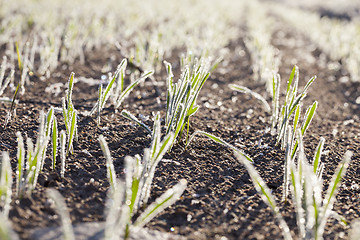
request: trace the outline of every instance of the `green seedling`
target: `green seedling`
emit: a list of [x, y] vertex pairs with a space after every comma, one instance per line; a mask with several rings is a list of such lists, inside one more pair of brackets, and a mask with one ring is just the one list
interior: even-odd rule
[[[56, 160], [57, 148], [57, 123], [56, 118], [54, 114], [54, 110], [53, 107], [51, 107], [48, 112], [46, 116], [45, 131], [45, 138], [50, 140], [51, 138], [52, 146], [52, 168], [55, 169]], [[46, 157], [46, 155], [47, 145], [46, 145], [43, 151], [43, 155], [42, 159], [44, 160]], [[43, 169], [44, 161], [43, 161], [41, 165], [41, 170]]]
[[299, 124], [301, 105], [298, 105], [295, 111], [292, 128], [288, 125], [286, 130], [284, 139], [285, 141], [285, 154], [284, 175], [284, 179], [283, 184], [284, 189], [283, 196], [283, 201], [287, 202], [288, 191], [290, 172], [290, 163], [294, 158], [298, 148], [298, 141], [296, 137], [296, 131], [300, 130], [299, 131], [302, 136], [303, 137], [315, 113], [317, 106], [317, 102], [315, 101], [312, 106], [308, 107], [302, 124], [299, 128]]
[[[295, 204], [295, 209], [299, 233], [296, 239], [323, 239], [323, 234], [326, 222], [330, 216], [334, 216], [344, 223], [344, 219], [332, 210], [334, 202], [337, 201], [335, 197], [341, 180], [345, 173], [350, 161], [352, 153], [348, 151], [345, 153], [344, 157], [332, 179], [325, 195], [322, 193], [323, 185], [321, 174], [323, 166], [320, 162], [321, 151], [324, 141], [325, 140], [321, 139], [314, 155], [314, 161], [312, 165], [308, 163], [304, 153], [301, 130], [298, 130], [298, 139], [300, 151], [298, 153], [298, 158], [297, 163], [292, 159], [289, 164], [290, 168], [290, 176], [292, 197]], [[271, 193], [271, 191], [247, 159], [235, 152], [237, 158], [247, 169], [255, 187], [265, 203], [271, 208], [278, 221], [285, 239], [293, 239], [290, 233], [289, 228], [282, 216]]]
[[2, 152], [0, 168], [0, 208], [1, 206], [0, 216], [5, 216], [3, 217], [7, 218], [10, 208], [12, 189], [12, 173], [9, 155], [8, 154], [7, 152]]
[[77, 140], [77, 112], [72, 102], [72, 92], [74, 84], [74, 73], [71, 73], [68, 83], [68, 88], [66, 91], [66, 99], [64, 96], [62, 99], [62, 104], [64, 121], [66, 129], [67, 137], [67, 146], [66, 155], [70, 154], [69, 153], [73, 154], [73, 143], [76, 138]]
[[113, 97], [115, 108], [119, 108], [124, 99], [125, 99], [134, 88], [136, 86], [147, 78], [154, 74], [151, 72], [147, 72], [143, 74], [140, 78], [136, 80], [131, 84], [124, 90], [124, 81], [126, 68], [127, 64], [127, 60], [123, 59], [116, 71], [113, 78], [108, 84], [104, 92], [101, 84], [99, 90], [99, 95], [98, 100], [93, 108], [90, 113], [90, 116], [96, 112], [98, 116], [97, 119], [98, 126], [100, 123], [100, 114], [105, 105], [108, 98], [112, 95]]
[[280, 106], [279, 105], [280, 87], [280, 75], [278, 74], [273, 74], [272, 83], [272, 108], [271, 127], [271, 134], [273, 134], [274, 135], [276, 131], [276, 127], [279, 121], [280, 114], [279, 113]]
[[[285, 102], [281, 108], [280, 117], [278, 117], [278, 125], [277, 134], [278, 134], [277, 141], [278, 144], [281, 141], [283, 149], [285, 142], [285, 132], [290, 121], [292, 115], [295, 111], [302, 103], [302, 101], [305, 97], [309, 88], [313, 82], [316, 78], [316, 76], [312, 77], [307, 83], [304, 88], [302, 92], [298, 94], [298, 88], [299, 74], [298, 67], [294, 66], [289, 78], [287, 86]], [[276, 86], [273, 86], [273, 90], [277, 88]], [[307, 128], [308, 124], [307, 123], [304, 133]], [[316, 105], [318, 104], [314, 102], [313, 106]], [[275, 81], [273, 81], [273, 84], [276, 85]], [[310, 122], [313, 115], [310, 114], [311, 117]]]
[[51, 198], [55, 205], [57, 213], [60, 215], [61, 223], [63, 230], [63, 235], [62, 239], [67, 240], [75, 240], [75, 237], [69, 214], [66, 205], [64, 198], [62, 196], [57, 190], [53, 189], [47, 189], [47, 194], [49, 198]]
[[52, 152], [53, 162], [52, 166], [53, 170], [55, 170], [56, 162], [57, 153], [58, 141], [58, 130], [56, 117], [53, 118], [52, 135]]
[[195, 114], [199, 107], [196, 103], [196, 101], [202, 87], [209, 76], [211, 67], [208, 61], [201, 59], [195, 59], [193, 65], [188, 65], [190, 61], [183, 63], [181, 77], [175, 84], [173, 80], [174, 75], [173, 74], [171, 64], [165, 61], [164, 62], [168, 74], [167, 81], [167, 90], [166, 113], [165, 123], [166, 129], [166, 134], [173, 132], [175, 137], [174, 142], [179, 137], [181, 138], [183, 131], [187, 125], [187, 137], [189, 131], [190, 121], [190, 117]]
[[[124, 239], [128, 239], [134, 227], [142, 227], [161, 211], [175, 202], [182, 194], [186, 187], [186, 180], [182, 180], [172, 188], [167, 191], [147, 207], [147, 203], [150, 196], [150, 189], [156, 167], [170, 147], [174, 137], [172, 133], [166, 135], [161, 142], [161, 135], [160, 114], [158, 113], [155, 118], [152, 134], [151, 148], [144, 150], [144, 155], [142, 159], [138, 156], [133, 157], [127, 156], [125, 159], [125, 167], [126, 171], [125, 182], [117, 182], [112, 159], [106, 143], [102, 136], [99, 137], [100, 144], [106, 158], [108, 177], [111, 187], [110, 196], [113, 200], [113, 204], [109, 207], [109, 213], [107, 223], [107, 228], [105, 232], [106, 239], [115, 239], [115, 237], [120, 235]], [[143, 206], [145, 209], [133, 222], [133, 218]], [[118, 232], [120, 228], [122, 232]]]
[[[45, 133], [45, 116], [42, 110], [40, 116], [40, 122], [39, 131], [37, 139], [35, 146], [30, 138], [27, 138], [27, 148], [26, 159], [25, 156], [25, 149], [23, 139], [20, 132], [16, 132], [18, 144], [18, 152], [17, 156], [18, 160], [17, 181], [17, 195], [21, 196], [25, 193], [28, 195], [30, 195], [36, 185], [39, 173], [41, 172], [41, 167], [43, 163], [44, 159], [43, 153], [48, 143], [49, 139]], [[26, 165], [24, 172], [24, 164]]]
[[274, 197], [271, 193], [271, 189], [267, 186], [265, 182], [260, 176], [252, 164], [242, 155], [235, 152], [235, 155], [239, 162], [243, 164], [247, 170], [249, 174], [255, 188], [261, 197], [264, 202], [270, 207], [274, 214], [277, 220], [282, 231], [282, 232], [284, 239], [288, 240], [292, 240], [291, 233], [290, 235], [290, 230], [283, 217], [281, 214], [280, 210], [277, 205]]
[[346, 152], [333, 177], [325, 194], [322, 193], [323, 185], [323, 180], [321, 179], [322, 165], [320, 161], [321, 151], [324, 140], [322, 139], [319, 144], [314, 155], [314, 159], [318, 163], [309, 164], [305, 156], [302, 140], [302, 135], [299, 129], [298, 138], [300, 151], [299, 152], [297, 166], [293, 160], [290, 165], [292, 186], [291, 184], [292, 197], [296, 207], [297, 219], [299, 230], [299, 239], [323, 239], [323, 235], [326, 223], [330, 216], [336, 217], [341, 222], [345, 222], [343, 218], [333, 211], [333, 205], [336, 199], [337, 190], [342, 179], [350, 162], [352, 154], [350, 151]]
[[147, 125], [142, 122], [137, 118], [129, 112], [127, 110], [123, 110], [121, 113], [122, 116], [129, 120], [133, 121], [138, 125], [143, 128], [150, 134], [152, 134], [152, 133], [151, 129]]
[[[21, 76], [20, 79], [19, 84], [20, 82], [20, 93], [22, 96], [25, 92], [25, 81], [27, 77], [28, 71], [28, 63], [29, 47], [29, 43], [26, 43], [25, 48], [25, 52], [23, 56], [22, 56], [21, 55], [18, 44], [16, 41], [15, 45], [17, 54], [19, 71]], [[23, 57], [24, 61], [21, 60], [22, 57]]]
[[63, 130], [61, 130], [60, 133], [60, 150], [61, 168], [61, 177], [64, 178], [65, 171], [66, 165], [65, 167], [66, 155], [66, 132]]

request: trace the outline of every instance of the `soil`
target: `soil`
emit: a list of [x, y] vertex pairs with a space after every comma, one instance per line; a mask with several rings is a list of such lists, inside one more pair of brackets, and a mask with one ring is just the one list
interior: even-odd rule
[[[184, 177], [188, 182], [187, 188], [179, 201], [161, 213], [145, 227], [181, 235], [189, 239], [281, 239], [282, 235], [271, 209], [262, 201], [254, 188], [247, 171], [236, 159], [230, 150], [205, 138], [198, 137], [186, 148], [181, 140], [158, 166], [152, 188], [151, 202]], [[76, 81], [73, 93], [73, 101], [79, 113], [78, 132], [79, 139], [74, 146], [74, 154], [68, 157], [64, 179], [60, 177], [60, 164], [58, 160], [55, 171], [51, 169], [50, 152], [37, 185], [31, 196], [18, 200], [14, 195], [9, 216], [14, 229], [22, 239], [31, 239], [31, 229], [59, 225], [59, 217], [51, 207], [45, 193], [47, 188], [54, 188], [60, 191], [66, 202], [73, 223], [104, 221], [104, 212], [109, 184], [106, 175], [105, 159], [98, 143], [98, 135], [104, 135], [109, 145], [118, 177], [123, 177], [124, 157], [128, 155], [142, 154], [144, 148], [149, 147], [150, 138], [147, 132], [125, 119], [110, 105], [102, 111], [101, 126], [97, 126], [96, 119], [85, 115], [96, 102], [98, 86]], [[304, 108], [317, 99], [319, 105], [316, 115], [304, 138], [307, 156], [310, 160], [321, 136], [326, 138], [325, 149], [327, 153], [323, 158], [325, 165], [323, 176], [326, 188], [346, 149], [354, 152], [353, 158], [339, 190], [334, 210], [346, 218], [350, 225], [345, 226], [332, 218], [327, 222], [324, 239], [347, 239], [351, 223], [360, 217], [360, 160], [359, 156], [360, 142], [360, 105], [355, 102], [360, 94], [360, 84], [343, 80], [349, 76], [339, 61], [339, 69], [329, 69], [329, 58], [305, 36], [280, 22], [271, 43], [280, 50], [282, 57], [280, 72], [284, 85], [295, 63], [300, 69], [301, 88], [312, 75], [317, 75], [317, 79], [311, 87], [305, 100]], [[241, 36], [228, 46], [233, 54], [227, 57], [226, 71], [216, 70], [206, 82], [198, 99], [199, 111], [192, 117], [190, 131], [203, 130], [218, 136], [240, 148], [254, 159], [254, 166], [276, 196], [279, 206], [294, 235], [298, 232], [292, 201], [281, 204], [284, 158], [284, 152], [276, 144], [276, 138], [269, 133], [270, 116], [258, 101], [248, 95], [234, 92], [227, 87], [229, 83], [241, 84], [267, 97], [264, 85], [252, 80], [251, 60]], [[74, 71], [77, 77], [100, 79], [102, 74], [101, 69], [111, 58], [116, 60], [111, 65], [113, 71], [123, 58], [115, 49], [103, 48], [86, 53], [86, 63], [60, 66], [49, 79], [43, 80], [35, 76], [31, 78], [31, 84], [26, 86], [26, 93], [19, 97], [15, 115], [5, 128], [4, 124], [10, 104], [0, 103], [0, 151], [9, 151], [14, 173], [16, 169], [16, 132], [20, 131], [24, 135], [36, 139], [40, 110], [47, 111], [50, 106], [60, 107], [70, 73]], [[136, 88], [123, 103], [122, 107], [137, 116], [143, 115], [147, 124], [151, 125], [153, 113], [159, 111], [165, 117], [165, 84], [158, 84], [156, 89], [152, 80], [146, 80], [145, 84]], [[168, 61], [174, 64], [175, 78], [179, 76], [178, 58], [175, 54]], [[54, 83], [61, 83], [59, 95], [45, 90]], [[165, 83], [166, 74], [164, 69], [156, 77], [156, 81]], [[60, 128], [64, 129], [61, 113], [56, 113]], [[5, 95], [11, 97], [13, 93], [9, 88]]]

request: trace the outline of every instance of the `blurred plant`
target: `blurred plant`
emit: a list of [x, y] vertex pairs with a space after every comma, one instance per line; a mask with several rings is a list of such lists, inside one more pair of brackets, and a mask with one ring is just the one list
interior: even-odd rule
[[[4, 92], [4, 91], [11, 81], [13, 81], [14, 77], [15, 70], [13, 68], [10, 72], [6, 79], [4, 79], [6, 71], [7, 65], [7, 57], [5, 56], [4, 55], [2, 63], [0, 66], [0, 97]], [[1, 101], [11, 101], [10, 99], [4, 98], [0, 98]]]
[[12, 173], [9, 155], [8, 154], [7, 152], [2, 152], [1, 158], [0, 171], [0, 205], [1, 209], [0, 213], [0, 217], [3, 216], [7, 218], [10, 208], [12, 189]]
[[53, 189], [47, 189], [47, 194], [50, 199], [55, 203], [55, 208], [57, 212], [60, 216], [61, 221], [63, 230], [63, 235], [62, 239], [67, 240], [75, 240], [75, 237], [69, 214], [66, 205], [64, 198], [62, 196], [57, 190]]

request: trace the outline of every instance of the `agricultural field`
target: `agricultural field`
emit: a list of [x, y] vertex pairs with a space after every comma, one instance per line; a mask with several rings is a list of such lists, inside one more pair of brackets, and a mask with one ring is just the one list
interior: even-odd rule
[[130, 1], [62, 0], [0, 0], [0, 239], [222, 239], [360, 239], [360, 1], [318, 1], [254, 0], [250, 1], [220, 0], [134, 0]]

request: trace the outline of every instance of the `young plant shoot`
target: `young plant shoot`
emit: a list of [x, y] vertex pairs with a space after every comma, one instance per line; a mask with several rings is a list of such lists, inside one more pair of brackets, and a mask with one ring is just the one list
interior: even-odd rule
[[119, 108], [122, 102], [129, 94], [134, 88], [136, 86], [147, 78], [153, 75], [153, 71], [147, 72], [145, 73], [139, 78], [132, 83], [124, 90], [124, 83], [125, 73], [127, 65], [127, 60], [123, 59], [116, 71], [112, 79], [108, 84], [104, 92], [101, 84], [99, 90], [99, 96], [98, 100], [93, 108], [90, 113], [91, 115], [97, 112], [97, 120], [98, 126], [100, 123], [100, 114], [106, 103], [109, 97], [112, 96], [114, 102], [115, 108]]
[[[26, 160], [25, 157], [25, 151], [23, 139], [20, 132], [17, 132], [18, 150], [17, 156], [18, 160], [17, 176], [16, 184], [17, 182], [17, 187], [16, 191], [18, 196], [22, 196], [25, 192], [29, 196], [35, 187], [37, 182], [38, 176], [41, 171], [44, 159], [44, 152], [49, 141], [49, 137], [46, 136], [45, 123], [45, 115], [42, 110], [40, 113], [40, 121], [39, 130], [35, 147], [33, 141], [29, 138], [26, 139], [27, 147]], [[24, 169], [24, 163], [25, 165], [25, 172]]]
[[74, 84], [74, 73], [71, 73], [68, 83], [68, 88], [66, 91], [66, 99], [64, 96], [62, 99], [63, 116], [66, 129], [67, 137], [67, 146], [66, 155], [70, 154], [69, 153], [73, 154], [73, 143], [75, 139], [76, 141], [77, 135], [77, 112], [72, 102], [72, 92]]
[[[314, 239], [319, 240], [323, 239], [323, 235], [326, 223], [330, 216], [337, 217], [340, 221], [344, 221], [339, 215], [332, 210], [336, 195], [341, 179], [344, 175], [349, 164], [352, 155], [349, 151], [345, 153], [344, 157], [332, 179], [325, 195], [322, 193], [323, 187], [323, 182], [321, 178], [321, 173], [324, 166], [320, 163], [321, 152], [323, 145], [325, 139], [321, 139], [314, 155], [314, 160], [312, 164], [309, 164], [304, 153], [301, 130], [297, 131], [300, 152], [299, 150], [297, 157], [297, 163], [292, 159], [289, 161], [291, 189], [293, 201], [295, 204], [295, 209], [299, 233], [296, 239]], [[271, 208], [277, 219], [285, 239], [293, 239], [290, 233], [288, 225], [285, 222], [268, 187], [247, 159], [235, 152], [237, 158], [247, 169], [255, 187], [265, 203]]]
[[179, 137], [181, 138], [183, 131], [187, 125], [187, 136], [189, 131], [190, 117], [195, 114], [199, 107], [196, 103], [196, 101], [202, 87], [209, 76], [211, 67], [209, 61], [205, 61], [204, 59], [196, 59], [194, 61], [190, 60], [184, 62], [182, 66], [180, 79], [175, 84], [173, 80], [174, 77], [171, 64], [165, 61], [164, 62], [168, 74], [167, 81], [166, 121], [165, 119], [166, 134], [173, 132], [175, 137], [174, 142]]
[[[155, 118], [152, 134], [151, 148], [144, 150], [144, 154], [142, 159], [138, 156], [133, 157], [127, 156], [125, 159], [125, 167], [126, 171], [125, 182], [117, 182], [112, 159], [105, 140], [101, 135], [99, 138], [100, 144], [106, 158], [108, 175], [111, 188], [110, 195], [114, 203], [110, 205], [107, 226], [109, 227], [105, 231], [105, 236], [109, 239], [119, 239], [118, 233], [122, 239], [128, 239], [133, 229], [137, 227], [142, 227], [160, 212], [175, 202], [182, 194], [186, 187], [186, 180], [182, 180], [177, 184], [155, 200], [154, 202], [147, 206], [147, 203], [150, 196], [150, 189], [156, 167], [161, 160], [163, 156], [171, 146], [174, 137], [172, 133], [166, 135], [161, 142], [160, 121], [160, 114], [158, 113]], [[146, 208], [134, 221], [133, 218], [141, 208]], [[119, 232], [120, 228], [124, 232]]]

